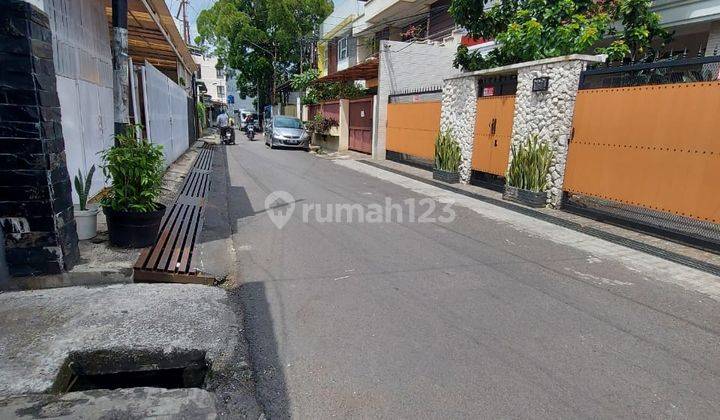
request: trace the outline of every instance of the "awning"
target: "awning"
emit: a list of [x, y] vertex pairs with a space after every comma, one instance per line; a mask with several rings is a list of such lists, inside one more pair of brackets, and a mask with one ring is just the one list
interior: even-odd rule
[[349, 68], [337, 72], [323, 77], [316, 80], [314, 83], [323, 83], [345, 81], [365, 80], [369, 80], [377, 78], [379, 65], [377, 58], [373, 58]]
[[[128, 0], [128, 52], [134, 63], [141, 64], [146, 60], [154, 66], [160, 69], [177, 71], [178, 61], [186, 68], [189, 73], [194, 73], [197, 67], [189, 51], [176, 26], [172, 16], [164, 0]], [[105, 0], [105, 9], [110, 31], [112, 24], [112, 11], [111, 0]]]

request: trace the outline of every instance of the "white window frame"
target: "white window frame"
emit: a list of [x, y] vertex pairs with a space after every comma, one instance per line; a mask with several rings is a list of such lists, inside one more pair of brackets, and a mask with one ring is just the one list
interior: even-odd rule
[[224, 69], [220, 68], [216, 68], [216, 78], [220, 79], [224, 78]]
[[343, 37], [338, 40], [337, 57], [338, 62], [339, 62], [348, 58], [348, 37]]
[[220, 99], [221, 97], [221, 99], [225, 97], [225, 86], [221, 85], [218, 85], [216, 91], [217, 89], [217, 94]]

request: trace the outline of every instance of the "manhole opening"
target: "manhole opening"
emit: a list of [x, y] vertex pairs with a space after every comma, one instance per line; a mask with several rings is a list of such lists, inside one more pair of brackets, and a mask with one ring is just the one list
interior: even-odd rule
[[205, 352], [194, 350], [165, 353], [161, 351], [146, 351], [118, 350], [116, 351], [74, 352], [67, 357], [60, 370], [53, 387], [53, 392], [60, 393], [98, 389], [113, 389], [143, 387], [154, 387], [171, 389], [186, 388], [200, 388], [204, 386], [208, 370], [208, 365], [205, 359]]

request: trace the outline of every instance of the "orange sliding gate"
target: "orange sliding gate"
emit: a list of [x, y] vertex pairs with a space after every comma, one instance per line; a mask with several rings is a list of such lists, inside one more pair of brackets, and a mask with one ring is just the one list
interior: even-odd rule
[[720, 223], [720, 95], [720, 81], [582, 90], [578, 93], [573, 124], [574, 132], [569, 147], [564, 189], [570, 193], [584, 195], [713, 223]]
[[349, 101], [349, 143], [348, 147], [353, 150], [364, 153], [372, 154], [372, 138], [373, 116], [373, 96]]
[[477, 99], [477, 105], [473, 151], [472, 156], [472, 169], [479, 172], [504, 177], [506, 173], [509, 160], [510, 144], [515, 104], [515, 96], [510, 94], [505, 96], [495, 96], [481, 97]]
[[435, 140], [440, 128], [440, 116], [441, 104], [439, 100], [413, 103], [389, 103], [387, 110], [387, 123], [386, 148], [388, 155], [395, 154], [400, 159], [404, 158], [424, 162], [428, 164], [434, 160], [434, 148]]

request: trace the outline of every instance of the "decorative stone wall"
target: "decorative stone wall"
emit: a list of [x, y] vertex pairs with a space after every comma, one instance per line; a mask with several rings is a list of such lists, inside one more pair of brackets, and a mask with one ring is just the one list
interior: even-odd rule
[[460, 178], [463, 183], [468, 183], [470, 179], [472, 154], [474, 141], [474, 132], [477, 103], [477, 83], [474, 77], [447, 79], [443, 86], [440, 127], [442, 132], [449, 131], [460, 146], [461, 151]]
[[[554, 155], [548, 178], [550, 185], [548, 193], [547, 204], [558, 206], [562, 197], [563, 180], [567, 155], [568, 140], [571, 134], [574, 109], [581, 71], [585, 68], [587, 62], [582, 60], [564, 60], [544, 64], [532, 65], [518, 69], [518, 80], [512, 136], [512, 144], [523, 144], [532, 134], [537, 134], [540, 140], [551, 144]], [[532, 92], [533, 79], [549, 76], [548, 91]]]
[[4, 232], [6, 260], [12, 276], [56, 274], [72, 267], [79, 258], [76, 229], [71, 196], [71, 186], [66, 164], [65, 151], [53, 58], [52, 36], [47, 15], [39, 9], [24, 1], [10, 0], [3, 3], [0, 30], [0, 150], [0, 225]]

